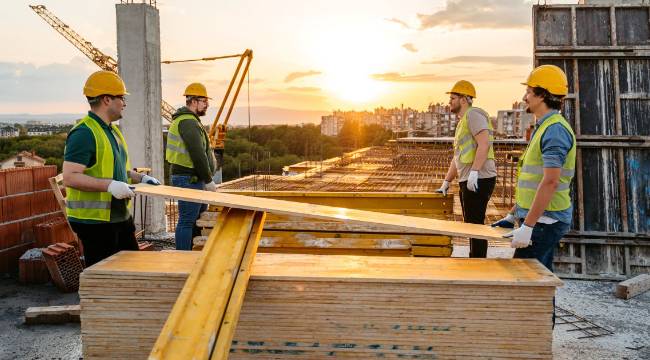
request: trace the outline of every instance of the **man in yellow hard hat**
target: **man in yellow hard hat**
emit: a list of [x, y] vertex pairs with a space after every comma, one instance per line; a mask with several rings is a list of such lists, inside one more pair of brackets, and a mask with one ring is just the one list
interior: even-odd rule
[[[188, 85], [183, 95], [186, 97], [186, 106], [179, 108], [175, 114], [167, 136], [166, 159], [171, 165], [171, 185], [178, 187], [211, 191], [216, 191], [216, 185], [212, 177], [216, 168], [216, 160], [210, 146], [208, 135], [199, 118], [205, 115], [209, 104], [209, 99], [205, 86], [199, 83], [193, 83]], [[206, 205], [198, 203], [179, 201], [178, 206], [179, 217], [175, 232], [176, 250], [192, 250], [192, 238], [199, 233], [195, 224], [201, 212], [206, 209]]]
[[505, 236], [512, 237], [512, 247], [516, 248], [514, 258], [535, 258], [552, 271], [554, 250], [561, 239], [570, 229], [573, 208], [570, 193], [570, 186], [575, 172], [576, 146], [575, 135], [570, 125], [560, 112], [562, 100], [568, 93], [568, 82], [563, 70], [553, 65], [543, 65], [533, 69], [526, 82], [522, 84], [527, 86], [523, 100], [527, 105], [527, 112], [534, 114], [536, 122], [530, 141], [518, 165], [518, 176], [515, 200], [515, 205], [507, 216], [492, 226], [513, 227], [516, 221], [521, 226]]
[[138, 250], [138, 244], [135, 238], [135, 226], [129, 210], [129, 201], [134, 195], [128, 183], [132, 182], [156, 184], [160, 184], [156, 178], [130, 170], [127, 144], [118, 127], [112, 123], [122, 118], [122, 112], [126, 105], [125, 95], [128, 95], [123, 80], [116, 74], [109, 71], [97, 71], [88, 77], [83, 90], [90, 107], [88, 114], [75, 125], [68, 135], [64, 152], [63, 179], [67, 194], [67, 217], [72, 228], [82, 243], [84, 251], [85, 265], [89, 266], [121, 250]]
[[[495, 186], [497, 176], [493, 146], [493, 128], [487, 112], [471, 105], [476, 97], [475, 87], [468, 81], [462, 80], [457, 82], [449, 92], [450, 98], [449, 102], [450, 110], [458, 116], [459, 120], [456, 128], [454, 142], [454, 155], [442, 185], [437, 191], [446, 195], [452, 180], [458, 177], [460, 191], [459, 196], [465, 223], [483, 224], [487, 205]], [[469, 257], [478, 258], [486, 258], [488, 245], [487, 240], [477, 239], [470, 239], [470, 248]]]

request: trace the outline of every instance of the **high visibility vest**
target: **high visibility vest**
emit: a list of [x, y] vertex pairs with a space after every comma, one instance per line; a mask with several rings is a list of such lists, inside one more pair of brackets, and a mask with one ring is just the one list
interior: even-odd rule
[[567, 129], [573, 138], [573, 145], [566, 158], [561, 170], [560, 181], [554, 194], [545, 210], [550, 211], [560, 211], [568, 209], [571, 205], [570, 190], [570, 185], [573, 178], [575, 170], [576, 148], [576, 142], [575, 135], [569, 123], [559, 114], [555, 114], [545, 120], [535, 133], [518, 164], [518, 180], [516, 190], [516, 203], [518, 207], [525, 209], [530, 209], [534, 200], [539, 185], [543, 178], [543, 163], [541, 147], [541, 140], [547, 128], [554, 124], [559, 123]]
[[[112, 193], [106, 192], [84, 191], [69, 187], [66, 187], [67, 196], [66, 203], [67, 208], [66, 211], [68, 216], [78, 219], [105, 221], [110, 222]], [[87, 115], [74, 126], [73, 129], [85, 124], [91, 131], [95, 140], [96, 150], [96, 160], [94, 165], [85, 169], [84, 174], [97, 178], [109, 179], [113, 179], [114, 171], [114, 156], [112, 147], [110, 141], [105, 132], [99, 124], [94, 119]], [[126, 166], [127, 170], [131, 168], [128, 156], [128, 148], [125, 139], [117, 126], [111, 126], [112, 130], [116, 134], [124, 149], [126, 158]], [[129, 202], [126, 203], [128, 208]]]
[[[471, 133], [468, 123], [467, 117], [469, 112], [474, 110], [483, 111], [480, 109], [470, 107], [465, 113], [458, 123], [455, 131], [454, 148], [455, 155], [458, 156], [460, 163], [469, 164], [473, 163], [478, 145]], [[494, 139], [493, 134], [493, 127], [486, 113], [485, 114], [487, 118], [489, 137], [489, 142], [488, 159], [495, 159], [493, 148], [493, 143]]]
[[[188, 151], [184, 141], [181, 137], [179, 130], [179, 125], [181, 121], [191, 120], [198, 121], [194, 115], [190, 114], [184, 114], [174, 119], [167, 135], [167, 142], [165, 156], [166, 160], [170, 163], [180, 165], [189, 168], [194, 168], [194, 165]], [[200, 126], [203, 133], [202, 142], [203, 148], [207, 148], [207, 139], [208, 137], [203, 126]]]

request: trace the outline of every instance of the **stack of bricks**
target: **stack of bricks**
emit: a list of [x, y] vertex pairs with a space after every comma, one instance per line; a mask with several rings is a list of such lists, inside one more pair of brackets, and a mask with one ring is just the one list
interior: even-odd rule
[[25, 252], [19, 259], [19, 282], [23, 284], [38, 284], [47, 283], [50, 278], [49, 272], [42, 253], [42, 249], [34, 248]]
[[35, 225], [61, 216], [61, 211], [47, 180], [57, 174], [57, 166], [47, 165], [49, 166], [17, 168], [0, 170], [0, 273], [15, 273], [18, 269], [18, 261], [21, 255], [26, 251], [36, 246]]
[[58, 243], [50, 246], [42, 251], [48, 269], [53, 282], [62, 292], [74, 292], [78, 290], [79, 286], [79, 276], [83, 270], [83, 266], [78, 253], [75, 247], [64, 243]]

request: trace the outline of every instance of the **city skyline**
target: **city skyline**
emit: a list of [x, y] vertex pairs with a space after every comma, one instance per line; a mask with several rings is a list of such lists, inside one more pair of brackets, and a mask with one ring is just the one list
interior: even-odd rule
[[[357, 110], [405, 105], [423, 109], [431, 103], [447, 103], [446, 93], [456, 80], [465, 79], [475, 83], [478, 95], [475, 105], [485, 108], [492, 116], [523, 96], [522, 82], [532, 67], [531, 2], [518, 0], [491, 1], [483, 0], [412, 1], [396, 6], [391, 1], [332, 1], [325, 4], [313, 4], [292, 0], [271, 3], [253, 0], [217, 4], [207, 1], [168, 1], [158, 3], [161, 19], [162, 60], [193, 58], [237, 53], [251, 47], [255, 55], [251, 70], [250, 106], [308, 111]], [[0, 84], [4, 90], [0, 94], [0, 113], [74, 113], [86, 111], [87, 105], [79, 92], [84, 80], [96, 67], [28, 8], [28, 2], [18, 1], [6, 4], [0, 37], [9, 48], [0, 57]], [[42, 1], [43, 5], [104, 52], [116, 58], [114, 2]], [[233, 61], [162, 65], [162, 96], [173, 105], [183, 104], [182, 89], [191, 81], [203, 81], [215, 99], [211, 105], [217, 106], [235, 66]], [[246, 107], [248, 95], [246, 84], [238, 101], [238, 107]]]

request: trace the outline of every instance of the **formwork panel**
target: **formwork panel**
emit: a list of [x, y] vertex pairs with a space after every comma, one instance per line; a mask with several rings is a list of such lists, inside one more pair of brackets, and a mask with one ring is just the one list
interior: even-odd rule
[[609, 8], [600, 8], [589, 7], [585, 8], [576, 8], [576, 26], [577, 44], [587, 46], [608, 45], [612, 45], [611, 36], [611, 30], [610, 13]]
[[588, 60], [578, 60], [580, 115], [580, 133], [583, 135], [611, 135], [615, 134], [616, 128], [615, 121], [615, 96], [613, 72], [613, 60]]
[[635, 276], [641, 274], [650, 273], [650, 246], [634, 246], [629, 248], [629, 276]]
[[646, 94], [650, 93], [650, 72], [650, 59], [618, 59], [619, 75], [619, 80], [620, 92], [623, 94], [645, 93]]
[[629, 8], [619, 8], [615, 9], [617, 29], [616, 27], [617, 44], [621, 45], [647, 45], [650, 38], [650, 30], [649, 13], [647, 8], [637, 7], [631, 7]]
[[624, 150], [625, 168], [625, 175], [627, 192], [628, 226], [630, 232], [637, 233], [650, 233], [650, 151], [637, 149]]
[[591, 231], [619, 232], [622, 231], [622, 223], [620, 215], [620, 203], [616, 200], [620, 198], [618, 182], [618, 157], [615, 150], [610, 149], [587, 148], [582, 149], [583, 167], [583, 177], [584, 189], [589, 189], [583, 193], [584, 213], [584, 230]]
[[547, 8], [539, 9], [536, 15], [536, 44], [543, 46], [552, 46], [571, 45], [572, 40], [571, 17], [571, 11], [567, 8], [559, 9]]

